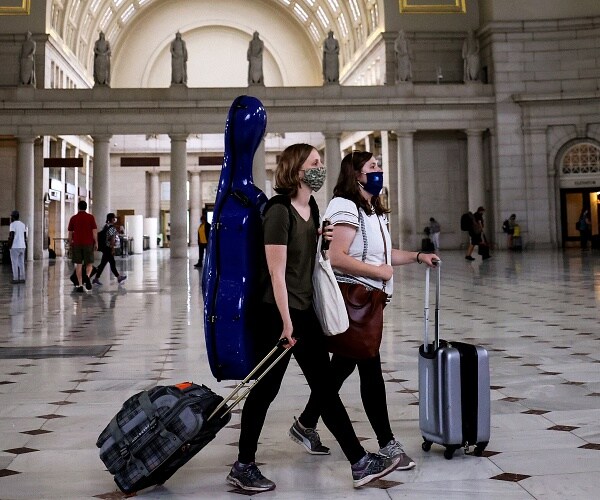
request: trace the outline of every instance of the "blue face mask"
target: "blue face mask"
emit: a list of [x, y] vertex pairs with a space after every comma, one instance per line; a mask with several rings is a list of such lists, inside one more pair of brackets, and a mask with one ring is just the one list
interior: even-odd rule
[[364, 189], [369, 193], [374, 196], [378, 196], [383, 188], [383, 172], [370, 172], [365, 174], [367, 178], [367, 182], [363, 185], [361, 184]]

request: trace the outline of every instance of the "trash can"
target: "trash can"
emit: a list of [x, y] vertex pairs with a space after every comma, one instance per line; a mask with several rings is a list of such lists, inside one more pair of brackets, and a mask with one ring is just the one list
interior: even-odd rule
[[123, 237], [122, 240], [122, 257], [125, 257], [129, 255], [131, 246], [131, 242], [133, 241], [133, 238]]
[[148, 250], [150, 247], [150, 237], [146, 235], [144, 235], [143, 238], [143, 250]]

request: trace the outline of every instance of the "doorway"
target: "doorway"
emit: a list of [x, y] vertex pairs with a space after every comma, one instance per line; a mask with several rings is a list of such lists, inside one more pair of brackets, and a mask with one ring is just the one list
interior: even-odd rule
[[562, 241], [563, 247], [573, 247], [579, 245], [580, 238], [580, 234], [576, 227], [582, 209], [588, 209], [591, 217], [592, 227], [592, 240], [599, 238], [600, 230], [600, 192], [597, 188], [587, 188], [565, 189], [561, 189], [561, 213]]

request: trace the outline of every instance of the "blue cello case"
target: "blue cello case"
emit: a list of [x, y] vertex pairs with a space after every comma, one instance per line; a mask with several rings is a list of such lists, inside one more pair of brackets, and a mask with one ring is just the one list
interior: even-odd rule
[[211, 229], [208, 239], [207, 255], [203, 270], [202, 285], [204, 304], [204, 326], [207, 352], [211, 371], [217, 380], [240, 380], [246, 377], [256, 364], [253, 343], [254, 306], [258, 290], [260, 262], [264, 255], [261, 211], [268, 198], [253, 182], [252, 170], [253, 158], [265, 133], [267, 118], [265, 109], [259, 100], [250, 96], [240, 96], [233, 101], [228, 114], [225, 129], [225, 154], [214, 209]]

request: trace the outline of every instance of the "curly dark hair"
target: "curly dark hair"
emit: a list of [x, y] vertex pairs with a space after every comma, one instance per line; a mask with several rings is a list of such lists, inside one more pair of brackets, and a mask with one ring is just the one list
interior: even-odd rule
[[370, 215], [373, 211], [378, 215], [382, 215], [390, 212], [383, 205], [379, 196], [372, 196], [370, 202], [363, 197], [359, 188], [359, 184], [357, 179], [363, 166], [374, 156], [371, 152], [355, 150], [344, 157], [341, 163], [340, 173], [335, 187], [333, 193], [334, 197], [342, 197], [352, 201]]
[[315, 148], [310, 145], [301, 143], [289, 146], [283, 151], [279, 159], [275, 174], [275, 191], [280, 194], [285, 194], [292, 198], [297, 194], [300, 183], [299, 173], [300, 169], [311, 153]]

